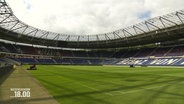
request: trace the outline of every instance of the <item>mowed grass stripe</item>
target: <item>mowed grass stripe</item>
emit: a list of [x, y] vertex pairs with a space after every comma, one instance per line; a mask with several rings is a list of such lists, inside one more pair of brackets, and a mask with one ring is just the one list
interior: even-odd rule
[[149, 99], [151, 104], [174, 104], [183, 104], [184, 102], [183, 98], [184, 98], [184, 87], [180, 87], [184, 85], [184, 72], [183, 68], [173, 68], [151, 67], [139, 67], [133, 68], [124, 67], [102, 66], [76, 66], [48, 65], [40, 65], [36, 71], [30, 71], [31, 74], [38, 79], [59, 102], [63, 104], [74, 104], [72, 103], [79, 104], [132, 104], [135, 100], [137, 104], [148, 104]]

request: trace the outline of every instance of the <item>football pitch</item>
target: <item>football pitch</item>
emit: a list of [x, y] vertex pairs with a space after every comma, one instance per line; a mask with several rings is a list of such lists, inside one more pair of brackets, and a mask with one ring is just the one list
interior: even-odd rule
[[168, 67], [139, 67], [133, 68], [117, 66], [73, 66], [51, 65], [41, 65], [37, 66], [38, 70], [30, 71], [31, 75], [35, 77], [48, 91], [59, 103], [64, 104], [184, 104], [184, 68]]

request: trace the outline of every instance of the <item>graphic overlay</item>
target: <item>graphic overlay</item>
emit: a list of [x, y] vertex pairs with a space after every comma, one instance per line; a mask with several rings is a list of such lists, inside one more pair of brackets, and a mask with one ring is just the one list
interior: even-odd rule
[[14, 92], [13, 93], [13, 95], [9, 97], [14, 97], [19, 98], [24, 97], [24, 98], [28, 97], [32, 97], [31, 96], [30, 88], [10, 88], [10, 91]]

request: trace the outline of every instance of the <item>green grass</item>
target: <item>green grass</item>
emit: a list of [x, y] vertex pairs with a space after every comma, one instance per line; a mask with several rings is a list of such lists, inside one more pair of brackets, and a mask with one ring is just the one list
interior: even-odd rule
[[35, 78], [39, 80], [42, 85], [48, 90], [51, 95], [53, 95], [56, 100], [62, 104], [184, 104], [184, 68], [180, 68], [154, 67], [142, 67], [130, 68], [126, 67], [106, 66], [74, 66], [46, 65], [37, 66], [38, 70], [34, 71], [29, 71]]

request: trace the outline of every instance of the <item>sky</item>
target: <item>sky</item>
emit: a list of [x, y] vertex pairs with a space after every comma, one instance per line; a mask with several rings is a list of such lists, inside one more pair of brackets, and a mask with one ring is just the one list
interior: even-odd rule
[[99, 34], [106, 33], [133, 25], [148, 19], [159, 16], [179, 10], [184, 10], [184, 0], [6, 0], [12, 9], [14, 13], [20, 20], [29, 25], [37, 28], [53, 32], [67, 34], [75, 34], [82, 35]]

